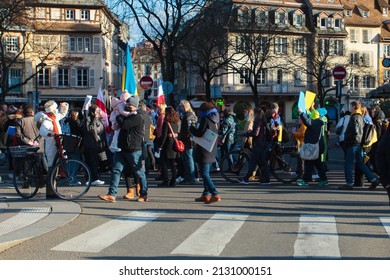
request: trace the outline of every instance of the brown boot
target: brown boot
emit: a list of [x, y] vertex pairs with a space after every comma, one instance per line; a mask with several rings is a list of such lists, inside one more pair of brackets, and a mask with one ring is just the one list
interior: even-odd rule
[[195, 198], [195, 201], [198, 202], [206, 202], [210, 200], [210, 196], [208, 195], [206, 195], [202, 194], [201, 197], [197, 198]]
[[133, 199], [134, 199], [135, 195], [134, 197], [134, 189], [132, 188], [130, 189], [128, 189], [126, 194], [122, 197], [125, 199], [130, 199], [128, 200]]
[[209, 200], [205, 202], [205, 204], [209, 204], [220, 201], [221, 199], [220, 195], [212, 195], [210, 199]]
[[135, 185], [136, 190], [136, 194], [139, 198], [140, 194], [140, 191], [141, 187], [139, 183], [138, 183], [136, 184]]

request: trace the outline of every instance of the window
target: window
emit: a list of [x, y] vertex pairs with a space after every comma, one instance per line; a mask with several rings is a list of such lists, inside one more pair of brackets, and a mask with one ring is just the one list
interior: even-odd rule
[[356, 29], [351, 29], [350, 32], [350, 42], [352, 43], [356, 43], [358, 40], [358, 34]]
[[238, 12], [238, 21], [244, 23], [248, 22], [249, 18], [249, 13], [247, 9], [243, 8], [244, 9], [239, 9]]
[[276, 22], [276, 24], [283, 25], [287, 24], [286, 23], [286, 14], [284, 13], [277, 13]]
[[328, 39], [320, 39], [318, 43], [319, 43], [318, 47], [318, 51], [320, 56], [326, 56], [330, 55], [330, 40]]
[[383, 7], [382, 10], [382, 15], [386, 16], [387, 14], [388, 16], [388, 8], [387, 7]]
[[21, 86], [22, 80], [22, 69], [10, 69], [9, 72], [9, 87], [11, 87], [15, 85], [19, 85], [18, 86], [9, 91], [12, 93], [22, 93], [22, 84]]
[[265, 11], [259, 11], [255, 14], [257, 15], [256, 19], [258, 23], [265, 23], [266, 21], [266, 15]]
[[89, 69], [83, 68], [77, 68], [76, 71], [76, 86], [79, 87], [88, 87], [89, 85], [88, 81]]
[[354, 75], [353, 77], [352, 75], [351, 82], [351, 86], [354, 90], [355, 89], [359, 88], [359, 76]]
[[384, 75], [385, 81], [383, 81], [389, 83], [390, 81], [390, 70], [386, 70], [384, 71]]
[[303, 24], [303, 15], [301, 14], [295, 14], [294, 17], [294, 25], [297, 27], [301, 27]]
[[342, 20], [340, 19], [335, 19], [334, 24], [334, 28], [337, 29], [341, 29]]
[[237, 36], [236, 39], [236, 47], [237, 51], [244, 52], [247, 50], [247, 46], [246, 41], [244, 36]]
[[352, 15], [352, 11], [351, 10], [347, 10], [346, 12], [346, 16], [351, 17]]
[[390, 45], [384, 45], [384, 54], [386, 57], [390, 57]]
[[5, 48], [7, 52], [18, 52], [19, 50], [19, 42], [18, 37], [6, 37], [6, 44]]
[[265, 69], [261, 69], [258, 74], [257, 79], [257, 83], [260, 85], [266, 85], [266, 79], [267, 71]]
[[283, 79], [283, 73], [282, 69], [278, 69], [277, 72], [277, 76], [276, 83], [280, 85], [281, 83], [282, 85]]
[[371, 66], [371, 60], [370, 58], [371, 56], [369, 52], [366, 52], [362, 53], [362, 54], [360, 58], [361, 60], [361, 65], [365, 66], [369, 67], [367, 66]]
[[70, 37], [69, 40], [69, 51], [71, 52], [86, 53], [90, 53], [91, 51], [91, 38], [89, 37]]
[[44, 68], [40, 70], [39, 69], [38, 76], [38, 85], [41, 86], [49, 86], [50, 84], [50, 69], [48, 68]]
[[362, 79], [362, 88], [372, 88], [374, 83], [374, 78], [371, 76], [363, 76]]
[[326, 28], [327, 26], [327, 18], [321, 18], [320, 21], [320, 28]]
[[75, 18], [75, 10], [67, 9], [65, 12], [65, 18], [68, 20], [74, 20]]
[[343, 46], [343, 41], [341, 40], [335, 40], [334, 43], [334, 54], [336, 55], [340, 55], [341, 57], [344, 53]]
[[268, 38], [265, 36], [260, 36], [258, 39], [258, 47], [260, 50], [260, 52], [264, 53], [268, 53], [269, 46], [268, 42]]
[[278, 54], [287, 54], [287, 37], [276, 37], [275, 40], [275, 53]]
[[367, 11], [363, 11], [363, 16], [364, 18], [368, 18], [369, 16], [369, 12]]
[[246, 69], [242, 69], [242, 71], [240, 73], [240, 79], [239, 83], [242, 84], [248, 84], [249, 82], [249, 69], [245, 68]]
[[90, 18], [90, 11], [88, 10], [82, 10], [81, 13], [81, 20], [89, 20]]
[[371, 30], [363, 30], [363, 43], [370, 43], [371, 41]]
[[294, 54], [301, 54], [301, 55], [305, 54], [305, 42], [304, 38], [299, 38], [294, 40], [294, 47], [293, 45], [294, 50]]
[[294, 70], [294, 86], [302, 86], [303, 83], [302, 78], [302, 71], [300, 70]]
[[330, 71], [326, 70], [323, 70], [321, 73], [321, 83], [323, 87], [329, 87], [330, 83], [330, 79], [331, 75]]
[[70, 85], [69, 82], [69, 69], [65, 68], [59, 68], [58, 71], [58, 87], [68, 87]]
[[350, 56], [350, 64], [353, 65], [359, 65], [359, 53], [351, 53]]

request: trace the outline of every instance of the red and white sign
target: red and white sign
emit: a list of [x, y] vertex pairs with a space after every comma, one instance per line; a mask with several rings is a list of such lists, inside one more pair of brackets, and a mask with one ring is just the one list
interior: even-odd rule
[[141, 88], [146, 89], [148, 89], [152, 87], [153, 85], [153, 79], [149, 76], [143, 76], [140, 80], [140, 84]]
[[337, 66], [333, 69], [332, 73], [334, 77], [334, 79], [339, 80], [341, 80], [345, 78], [347, 73], [345, 68], [342, 66]]

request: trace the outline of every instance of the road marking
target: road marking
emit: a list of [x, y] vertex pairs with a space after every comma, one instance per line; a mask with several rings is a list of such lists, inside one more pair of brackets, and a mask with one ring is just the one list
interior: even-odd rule
[[84, 252], [97, 253], [118, 241], [130, 233], [142, 227], [165, 213], [166, 212], [138, 211], [133, 211], [128, 214], [105, 223], [91, 230], [53, 247], [51, 250], [60, 251]]
[[390, 238], [390, 217], [379, 217], [379, 218], [382, 223], [382, 224], [384, 227]]
[[209, 219], [198, 229], [170, 253], [173, 254], [200, 255], [215, 256], [219, 256], [224, 249], [227, 243], [229, 243], [236, 233], [242, 226], [249, 215], [234, 213], [228, 213], [218, 212]]
[[341, 257], [338, 244], [338, 235], [334, 216], [308, 215], [301, 215], [300, 218], [298, 237], [294, 245], [294, 258], [319, 258], [340, 259]]
[[51, 207], [32, 207], [28, 208], [22, 208], [18, 214], [0, 223], [0, 237], [14, 231], [18, 230], [35, 223], [40, 220], [48, 216], [51, 211]]

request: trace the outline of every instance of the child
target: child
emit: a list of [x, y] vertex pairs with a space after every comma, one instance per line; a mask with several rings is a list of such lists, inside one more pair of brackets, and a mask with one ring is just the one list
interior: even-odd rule
[[109, 147], [110, 151], [114, 153], [116, 152], [120, 152], [122, 150], [117, 146], [118, 144], [118, 140], [120, 129], [116, 120], [117, 115], [121, 115], [125, 117], [129, 116], [130, 114], [134, 114], [138, 113], [136, 111], [132, 113], [125, 110], [126, 105], [125, 104], [125, 100], [127, 100], [130, 96], [130, 95], [127, 90], [121, 94], [120, 99], [114, 97], [111, 101], [111, 105], [112, 111], [110, 116], [110, 120], [112, 124], [112, 128], [114, 131], [114, 133], [112, 141]]

